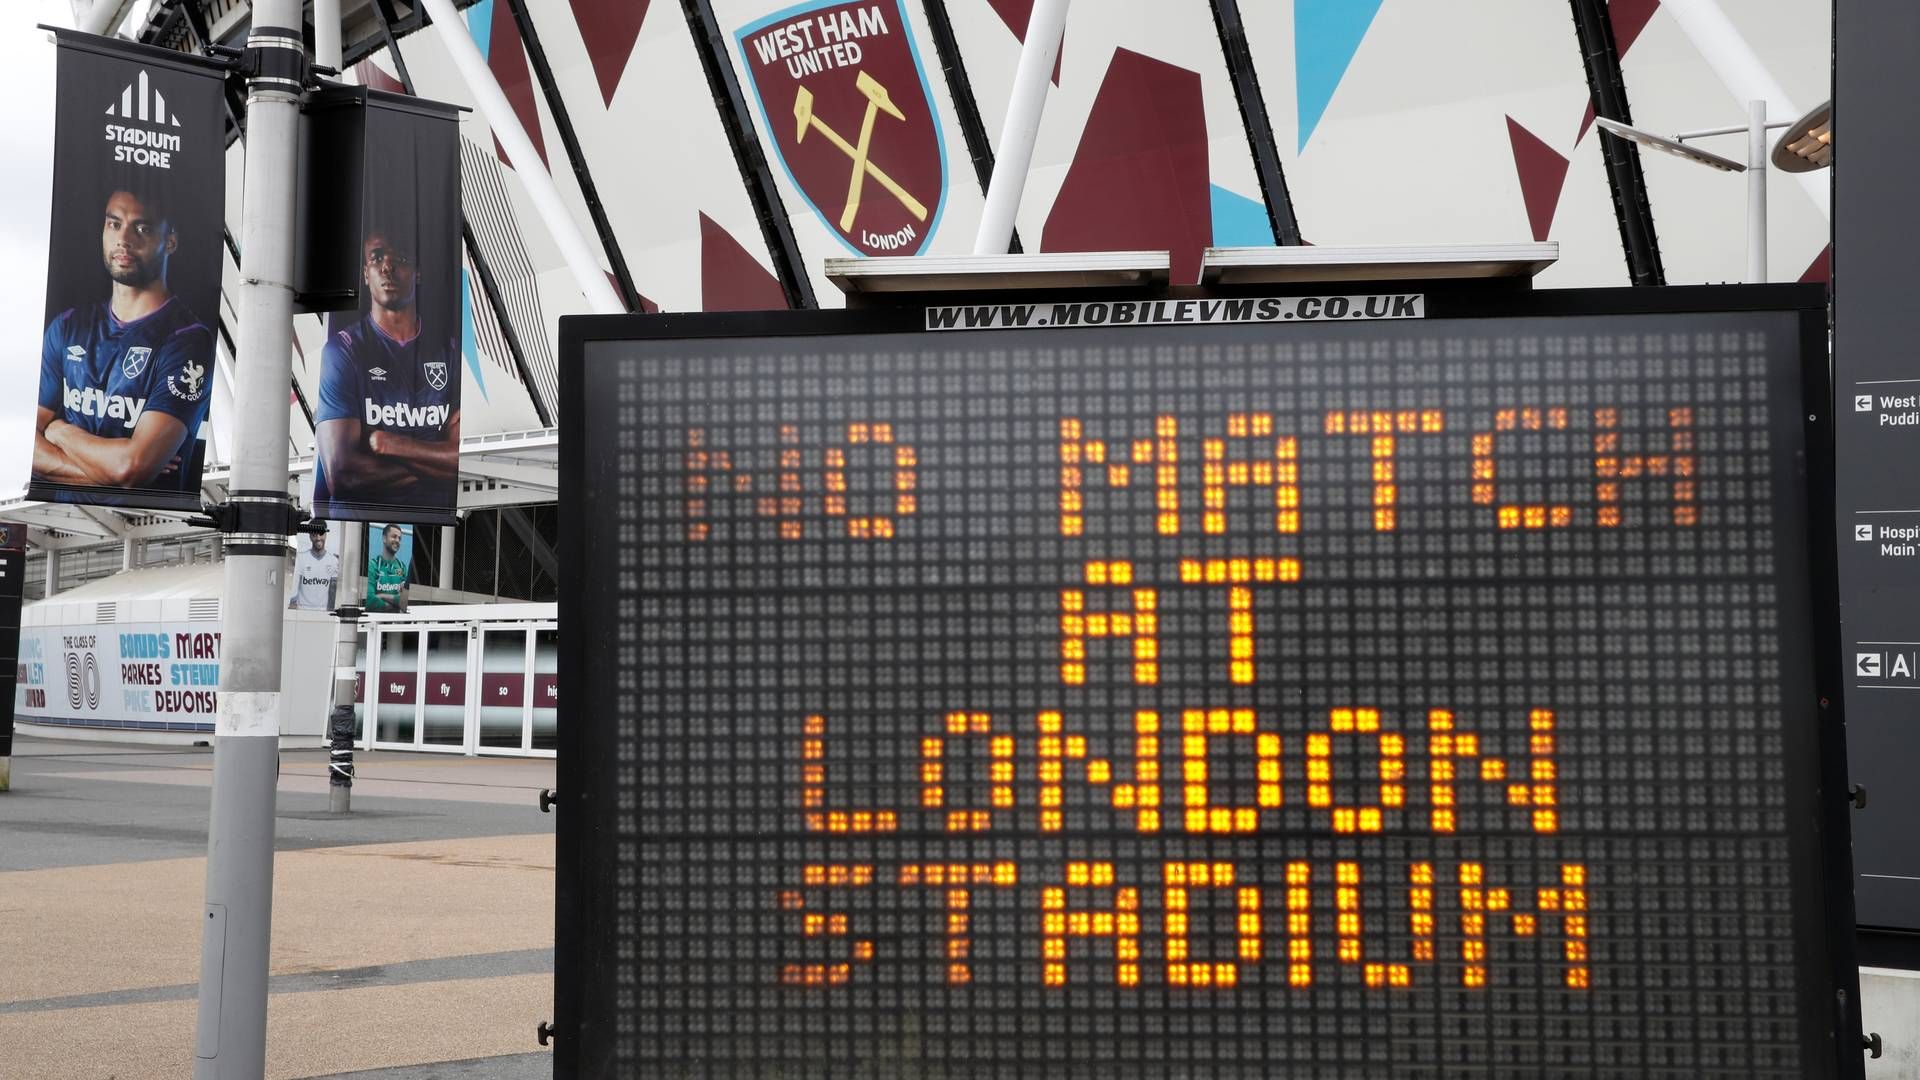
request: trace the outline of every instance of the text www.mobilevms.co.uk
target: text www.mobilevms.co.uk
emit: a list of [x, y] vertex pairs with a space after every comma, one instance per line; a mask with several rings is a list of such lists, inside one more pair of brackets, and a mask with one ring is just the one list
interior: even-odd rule
[[952, 330], [1125, 325], [1186, 325], [1312, 321], [1415, 319], [1425, 317], [1425, 294], [1376, 294], [1368, 295], [1316, 296], [1216, 299], [1091, 301], [1047, 304], [1006, 304], [931, 306], [926, 309], [926, 330]]

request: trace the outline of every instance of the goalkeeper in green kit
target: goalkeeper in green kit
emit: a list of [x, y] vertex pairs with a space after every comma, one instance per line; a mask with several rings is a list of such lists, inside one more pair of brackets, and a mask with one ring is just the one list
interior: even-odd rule
[[368, 565], [365, 610], [370, 613], [383, 612], [404, 612], [408, 604], [407, 582], [410, 566], [399, 558], [403, 535], [399, 524], [387, 524], [382, 531], [382, 552], [370, 560]]

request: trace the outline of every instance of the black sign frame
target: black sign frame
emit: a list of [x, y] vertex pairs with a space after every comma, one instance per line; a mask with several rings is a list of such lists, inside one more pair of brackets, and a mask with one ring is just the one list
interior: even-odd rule
[[[613, 1076], [615, 957], [606, 942], [616, 911], [609, 867], [615, 840], [609, 819], [617, 800], [608, 735], [616, 719], [608, 681], [597, 684], [592, 675], [613, 670], [614, 625], [592, 613], [586, 598], [607, 585], [592, 574], [598, 546], [611, 545], [611, 525], [585, 491], [588, 472], [605, 463], [588, 461], [585, 440], [588, 344], [601, 342], [925, 332], [925, 307], [918, 304], [862, 309], [567, 317], [560, 323], [560, 556], [573, 570], [562, 583], [560, 600], [572, 645], [559, 656], [559, 680], [570, 718], [559, 730], [555, 999], [556, 1075]], [[1805, 703], [1818, 762], [1816, 791], [1789, 793], [1789, 812], [1809, 825], [1818, 873], [1797, 875], [1795, 930], [1805, 1048], [1830, 1047], [1826, 1076], [1863, 1077], [1847, 774], [1835, 560], [1833, 457], [1834, 434], [1825, 289], [1818, 286], [1781, 285], [1545, 290], [1441, 287], [1425, 292], [1428, 320], [1784, 311], [1798, 314], [1803, 420], [1806, 533], [1815, 699]], [[1013, 294], [924, 297], [925, 305], [1108, 299], [1090, 292], [1070, 296]], [[1375, 289], [1341, 283], [1339, 292], [1411, 292], [1422, 286], [1396, 282]], [[1180, 333], [1180, 327], [1138, 327], [1140, 335]], [[1249, 294], [1182, 291], [1181, 298]], [[956, 345], [958, 335], [941, 334], [941, 347]]]
[[[1912, 515], [1886, 512], [1919, 506], [1920, 484], [1910, 466], [1915, 427], [1885, 423], [1913, 410], [1886, 400], [1911, 396], [1920, 370], [1910, 346], [1920, 321], [1906, 285], [1912, 229], [1886, 229], [1886, 221], [1911, 218], [1911, 190], [1897, 180], [1916, 162], [1916, 150], [1905, 142], [1884, 142], [1872, 162], [1835, 160], [1830, 172], [1809, 174], [1830, 181], [1836, 207], [1828, 240], [1832, 267], [1833, 343], [1836, 386], [1836, 499], [1842, 532], [1837, 536], [1846, 690], [1852, 723], [1853, 776], [1871, 799], [1856, 827], [1855, 871], [1864, 963], [1920, 971], [1920, 848], [1913, 843], [1912, 823], [1920, 814], [1920, 790], [1911, 781], [1920, 764], [1920, 733], [1912, 722], [1912, 683], [1894, 680], [1898, 654], [1911, 654], [1916, 600], [1920, 600], [1920, 566], [1885, 543], [1886, 525], [1911, 525]], [[1856, 139], [1876, 138], [1879, 133], [1910, 130], [1920, 106], [1910, 95], [1888, 92], [1887, 74], [1910, 69], [1920, 54], [1920, 11], [1899, 7], [1895, 20], [1874, 17], [1860, 0], [1837, 2], [1833, 29], [1833, 101], [1843, 100]], [[1859, 668], [1863, 650], [1873, 656], [1874, 669]], [[1866, 526], [1868, 543], [1854, 532]]]

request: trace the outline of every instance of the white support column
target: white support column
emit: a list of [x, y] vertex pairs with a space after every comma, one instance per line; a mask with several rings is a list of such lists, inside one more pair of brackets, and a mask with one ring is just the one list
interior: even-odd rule
[[528, 195], [594, 313], [623, 313], [627, 310], [608, 279], [600, 255], [581, 232], [542, 161], [538, 155], [451, 0], [423, 0], [437, 32], [493, 133], [507, 154]]
[[1765, 283], [1768, 279], [1768, 237], [1767, 174], [1769, 166], [1769, 152], [1766, 120], [1768, 104], [1762, 98], [1748, 102], [1749, 114], [1747, 172], [1748, 190], [1747, 239], [1749, 283]]
[[45, 553], [45, 596], [50, 597], [59, 591], [59, 584], [61, 552], [54, 548], [46, 548]]
[[81, 32], [98, 35], [111, 35], [123, 20], [131, 4], [131, 0], [94, 0], [90, 3], [85, 0], [71, 0], [75, 19], [75, 28]]
[[995, 163], [974, 248], [975, 255], [1004, 255], [1010, 246], [1017, 210], [1022, 198], [1048, 90], [1050, 75], [1061, 45], [1069, 0], [1035, 0], [1029, 17], [1005, 121], [996, 150]]
[[312, 0], [314, 31], [314, 61], [317, 65], [338, 70], [342, 65], [341, 21], [340, 0]]
[[454, 558], [456, 538], [456, 526], [442, 526], [440, 532], [440, 549], [436, 587], [443, 590], [449, 590], [454, 587], [455, 575]]

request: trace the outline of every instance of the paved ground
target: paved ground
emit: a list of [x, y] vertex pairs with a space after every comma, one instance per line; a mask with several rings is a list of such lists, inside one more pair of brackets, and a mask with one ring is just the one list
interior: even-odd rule
[[[342, 1080], [529, 1080], [551, 1076], [550, 1056], [535, 1043], [534, 1026], [552, 1016], [553, 820], [534, 805], [539, 788], [554, 786], [552, 759], [480, 759], [392, 753], [361, 754], [352, 815], [328, 814], [323, 751], [288, 751], [279, 784], [268, 1077]], [[16, 739], [12, 791], [0, 795], [0, 1076], [56, 1080], [160, 1080], [191, 1075], [211, 752], [22, 738]]]

